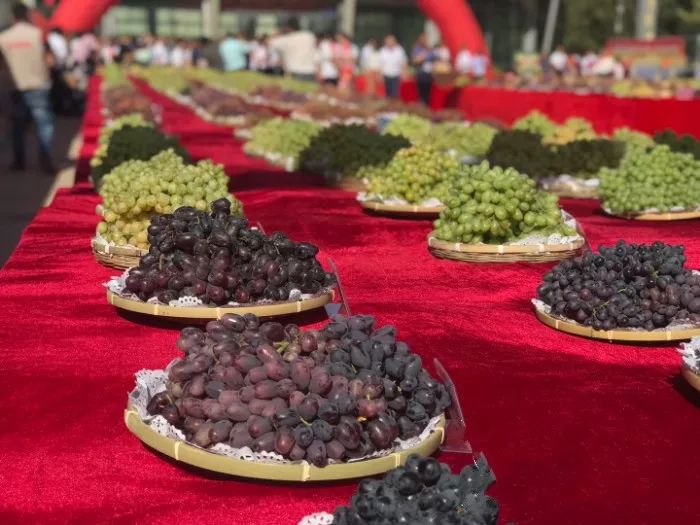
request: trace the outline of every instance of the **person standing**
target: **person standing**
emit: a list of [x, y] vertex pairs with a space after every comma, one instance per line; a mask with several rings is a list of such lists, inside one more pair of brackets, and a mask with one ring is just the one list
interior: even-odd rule
[[168, 64], [169, 60], [169, 54], [168, 49], [162, 37], [156, 37], [151, 46], [151, 52], [152, 64], [159, 66], [164, 66]]
[[455, 59], [454, 68], [456, 72], [462, 75], [468, 75], [471, 71], [471, 65], [472, 55], [467, 46], [463, 46], [457, 55]]
[[300, 29], [299, 21], [296, 17], [292, 17], [288, 21], [282, 35], [276, 36], [270, 40], [270, 47], [279, 53], [284, 73], [299, 80], [314, 81], [316, 74], [316, 37], [309, 31]]
[[423, 32], [418, 38], [412, 50], [411, 57], [412, 64], [416, 69], [415, 78], [420, 99], [424, 104], [428, 105], [430, 101], [430, 94], [433, 80], [432, 73], [433, 63], [437, 60], [434, 51], [430, 49], [427, 43], [427, 36]]
[[369, 39], [366, 44], [362, 47], [360, 58], [360, 67], [364, 75], [366, 83], [366, 92], [371, 95], [375, 95], [381, 69], [381, 61], [379, 51], [377, 48], [377, 41], [374, 39]]
[[379, 52], [381, 69], [384, 80], [385, 90], [387, 97], [395, 99], [399, 97], [400, 78], [406, 67], [407, 63], [407, 56], [403, 48], [397, 42], [395, 36], [389, 34], [385, 39], [384, 45]]
[[237, 71], [246, 69], [246, 56], [248, 51], [248, 47], [241, 35], [234, 35], [229, 33], [225, 39], [220, 43], [219, 48], [224, 71]]
[[335, 51], [334, 55], [338, 70], [338, 86], [341, 91], [349, 91], [352, 87], [352, 83], [356, 67], [358, 52], [356, 45], [351, 40], [349, 36], [343, 33], [339, 33], [336, 38]]
[[319, 81], [323, 84], [338, 86], [339, 72], [336, 59], [336, 47], [330, 34], [325, 34], [320, 38], [318, 46], [317, 55], [319, 62], [318, 73]]
[[54, 127], [54, 118], [49, 101], [50, 78], [48, 61], [51, 60], [43, 42], [41, 30], [29, 23], [28, 7], [18, 1], [11, 7], [15, 22], [11, 27], [0, 34], [0, 49], [10, 72], [15, 88], [11, 91], [12, 107], [11, 113], [13, 150], [14, 157], [11, 169], [23, 170], [25, 166], [25, 132], [30, 116], [35, 121], [39, 142], [39, 158], [42, 169], [51, 174], [55, 173], [51, 156]]
[[186, 62], [186, 51], [184, 43], [182, 39], [177, 39], [173, 47], [170, 52], [169, 59], [170, 65], [176, 68], [181, 68], [185, 66]]
[[551, 67], [554, 72], [558, 77], [562, 77], [567, 69], [568, 61], [568, 56], [565, 51], [564, 46], [558, 45], [549, 57], [549, 63]]
[[267, 36], [263, 35], [258, 40], [254, 40], [250, 50], [249, 61], [249, 69], [261, 72], [267, 72], [270, 66], [268, 42]]

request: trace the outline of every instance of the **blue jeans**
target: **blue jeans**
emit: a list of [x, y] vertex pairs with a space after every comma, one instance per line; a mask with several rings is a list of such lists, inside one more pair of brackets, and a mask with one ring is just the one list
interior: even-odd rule
[[388, 76], [384, 76], [384, 80], [386, 96], [389, 98], [395, 99], [399, 98], [400, 76], [392, 77]]
[[50, 106], [48, 89], [34, 89], [36, 90], [13, 91], [11, 96], [12, 104], [12, 128], [14, 159], [15, 164], [22, 166], [25, 161], [25, 136], [26, 128], [30, 118], [34, 120], [39, 141], [40, 156], [41, 162], [49, 162], [51, 158], [51, 152], [54, 130], [54, 117]]

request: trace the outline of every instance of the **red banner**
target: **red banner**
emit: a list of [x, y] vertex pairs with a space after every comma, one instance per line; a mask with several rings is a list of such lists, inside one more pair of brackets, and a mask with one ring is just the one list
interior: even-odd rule
[[59, 27], [65, 32], [75, 32], [86, 31], [94, 28], [99, 22], [102, 16], [111, 5], [118, 3], [118, 0], [62, 0], [54, 12], [49, 22], [49, 27]]

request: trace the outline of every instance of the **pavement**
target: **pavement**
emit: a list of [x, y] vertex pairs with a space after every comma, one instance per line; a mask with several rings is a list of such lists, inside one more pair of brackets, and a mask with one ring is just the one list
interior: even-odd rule
[[[24, 230], [42, 206], [49, 205], [57, 189], [72, 186], [74, 179], [74, 164], [80, 145], [79, 141], [80, 117], [57, 117], [55, 129], [53, 155], [57, 172], [53, 175], [42, 172], [39, 168], [35, 133], [33, 128], [29, 130], [27, 141], [27, 156], [28, 166], [24, 172], [15, 172], [8, 169], [12, 161], [11, 146], [7, 133], [0, 134], [0, 267], [4, 264], [14, 250]], [[9, 124], [3, 122], [2, 130], [9, 130]]]

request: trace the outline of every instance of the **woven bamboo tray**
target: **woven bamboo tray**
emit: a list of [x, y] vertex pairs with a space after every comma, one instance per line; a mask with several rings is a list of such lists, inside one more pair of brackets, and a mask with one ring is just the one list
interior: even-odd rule
[[91, 245], [94, 257], [100, 263], [107, 266], [120, 269], [127, 269], [138, 265], [140, 257], [148, 252], [139, 248], [127, 246], [111, 246], [95, 238], [91, 239]]
[[218, 454], [196, 447], [185, 442], [161, 435], [141, 420], [137, 411], [129, 405], [124, 414], [125, 423], [128, 429], [148, 446], [178, 461], [210, 471], [236, 476], [266, 480], [304, 482], [311, 481], [328, 481], [372, 476], [386, 472], [403, 464], [409, 455], [416, 453], [425, 456], [431, 455], [443, 442], [445, 430], [445, 418], [441, 417], [435, 432], [431, 433], [426, 439], [415, 447], [378, 458], [346, 463], [330, 464], [322, 468], [316, 467], [304, 461], [292, 463], [280, 464], [238, 459]]
[[535, 308], [535, 313], [538, 319], [546, 325], [550, 327], [563, 332], [588, 338], [605, 340], [609, 341], [634, 342], [663, 342], [685, 340], [691, 339], [692, 337], [700, 335], [700, 326], [694, 328], [678, 330], [660, 330], [654, 331], [618, 329], [606, 331], [602, 330], [598, 330], [570, 321], [555, 317], [539, 309]]
[[674, 221], [695, 219], [700, 218], [700, 210], [696, 210], [692, 211], [662, 212], [654, 213], [654, 212], [635, 214], [621, 215], [609, 213], [609, 215], [626, 219], [642, 221]]
[[298, 313], [322, 307], [331, 301], [333, 293], [329, 291], [307, 299], [267, 304], [254, 304], [238, 306], [231, 306], [209, 307], [204, 306], [186, 307], [180, 307], [161, 304], [154, 304], [132, 299], [126, 298], [107, 290], [107, 301], [118, 308], [136, 313], [160, 317], [184, 320], [201, 319], [217, 319], [228, 313], [239, 314], [252, 313], [259, 317], [271, 317]]
[[513, 245], [467, 244], [444, 241], [436, 238], [433, 231], [428, 237], [429, 250], [437, 257], [467, 262], [480, 262], [484, 263], [499, 262], [548, 262], [566, 259], [577, 255], [584, 246], [586, 241], [582, 238], [575, 242], [563, 244]]
[[598, 188], [569, 188], [563, 187], [559, 188], [556, 187], [546, 190], [562, 198], [585, 199], [598, 199], [599, 195]]
[[444, 206], [424, 206], [405, 204], [406, 205], [394, 204], [387, 204], [382, 202], [372, 201], [363, 201], [361, 204], [362, 208], [382, 215], [393, 216], [410, 216], [424, 218], [437, 218], [444, 209]]
[[328, 175], [324, 177], [327, 186], [351, 192], [361, 192], [366, 191], [366, 185], [363, 179], [355, 177]]
[[681, 374], [691, 386], [695, 389], [700, 392], [700, 375], [689, 368], [687, 366], [683, 365], [681, 369]]

